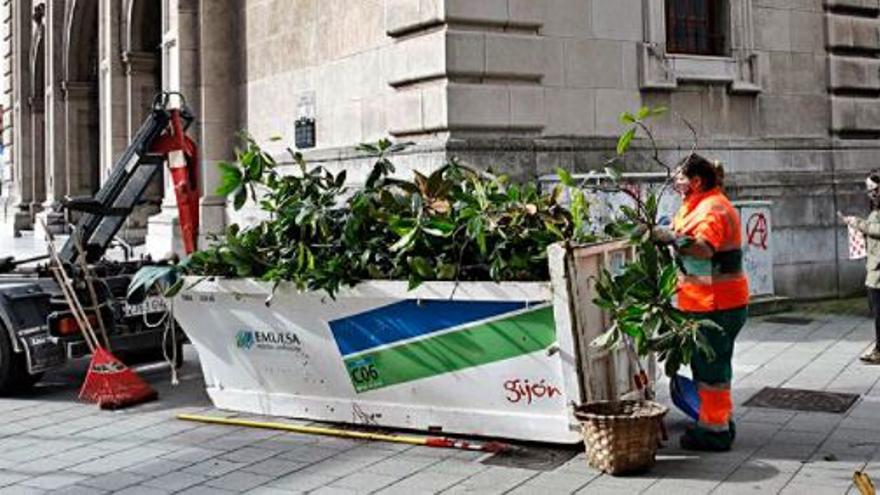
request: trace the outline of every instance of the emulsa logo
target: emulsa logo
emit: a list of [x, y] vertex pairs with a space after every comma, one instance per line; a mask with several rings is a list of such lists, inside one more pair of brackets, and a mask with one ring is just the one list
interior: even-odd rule
[[299, 351], [302, 347], [300, 339], [295, 333], [291, 332], [270, 330], [266, 331], [256, 330], [241, 330], [236, 335], [236, 346], [241, 349], [248, 350], [257, 349], [262, 350], [295, 351]]

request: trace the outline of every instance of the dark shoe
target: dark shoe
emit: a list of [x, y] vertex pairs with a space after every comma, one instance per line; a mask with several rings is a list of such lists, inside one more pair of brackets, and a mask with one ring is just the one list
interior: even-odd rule
[[714, 432], [698, 426], [685, 432], [680, 439], [680, 444], [683, 449], [696, 451], [719, 452], [723, 452], [731, 450], [734, 435], [730, 431]]
[[[732, 419], [729, 423], [728, 431], [729, 431], [731, 443], [735, 440], [736, 436], [736, 424]], [[690, 424], [686, 426], [686, 432], [697, 428], [697, 424]]]
[[880, 365], [880, 350], [874, 349], [860, 356], [860, 360], [867, 364], [876, 365]]

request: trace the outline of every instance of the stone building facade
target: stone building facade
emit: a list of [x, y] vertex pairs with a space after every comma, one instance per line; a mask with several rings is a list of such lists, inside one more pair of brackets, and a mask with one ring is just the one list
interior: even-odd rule
[[[665, 105], [672, 111], [654, 124], [662, 156], [672, 163], [693, 147], [693, 137], [679, 115], [696, 128], [699, 150], [726, 163], [728, 191], [739, 199], [773, 200], [774, 272], [778, 293], [800, 297], [834, 296], [859, 291], [863, 267], [846, 259], [845, 233], [835, 214], [864, 212], [860, 181], [876, 164], [880, 131], [880, 0], [9, 0], [2, 4], [6, 82], [4, 142], [9, 146], [3, 176], [3, 221], [12, 229], [32, 228], [36, 215], [52, 216], [52, 206], [62, 195], [93, 192], [127, 142], [156, 89], [182, 90], [200, 120], [195, 134], [203, 152], [203, 213], [206, 231], [221, 229], [225, 222], [248, 219], [249, 213], [232, 214], [214, 194], [217, 160], [231, 157], [237, 129], [245, 129], [282, 157], [300, 118], [314, 118], [317, 146], [304, 152], [314, 161], [349, 169], [356, 178], [371, 162], [355, 152], [355, 145], [387, 136], [416, 143], [397, 159], [405, 167], [432, 168], [453, 156], [527, 180], [562, 167], [577, 172], [600, 168], [613, 153], [620, 112], [646, 105]], [[132, 231], [145, 228], [149, 251], [160, 254], [175, 246], [173, 198], [157, 183], [143, 214], [132, 220]], [[283, 141], [269, 142], [268, 137], [281, 134]]]

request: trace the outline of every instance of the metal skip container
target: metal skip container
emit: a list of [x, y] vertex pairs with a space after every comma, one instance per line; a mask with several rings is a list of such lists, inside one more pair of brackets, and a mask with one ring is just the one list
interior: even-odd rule
[[281, 284], [268, 304], [272, 284], [246, 279], [204, 279], [181, 293], [174, 301], [174, 315], [198, 352], [210, 398], [219, 409], [265, 415], [558, 443], [577, 443], [582, 439], [571, 405], [587, 401], [617, 398], [631, 391], [636, 367], [625, 352], [596, 350], [588, 344], [605, 329], [607, 318], [592, 302], [592, 285], [602, 266], [614, 270], [633, 255], [623, 241], [571, 248], [557, 245], [549, 249], [551, 280], [544, 282], [428, 282], [410, 292], [403, 281], [369, 281], [339, 292], [334, 299], [321, 292], [299, 292], [291, 285]]

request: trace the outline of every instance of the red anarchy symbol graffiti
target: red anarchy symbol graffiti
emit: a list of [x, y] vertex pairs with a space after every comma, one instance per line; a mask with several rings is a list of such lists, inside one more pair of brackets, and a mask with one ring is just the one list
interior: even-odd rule
[[754, 213], [749, 219], [747, 223], [747, 241], [749, 246], [754, 246], [766, 250], [767, 248], [768, 232], [766, 219], [763, 213]]

